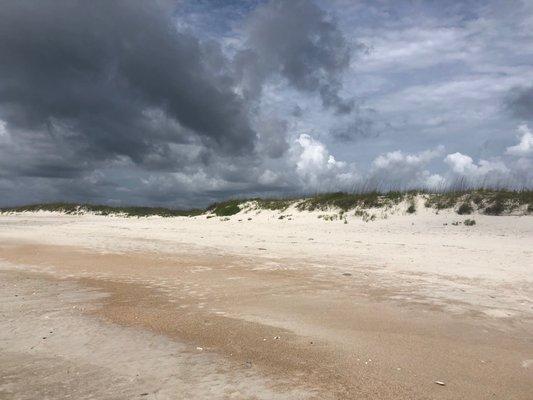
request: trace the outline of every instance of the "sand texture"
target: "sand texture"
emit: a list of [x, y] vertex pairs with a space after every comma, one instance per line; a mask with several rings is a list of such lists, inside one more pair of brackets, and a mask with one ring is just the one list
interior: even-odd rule
[[50, 213], [43, 212], [0, 215], [0, 399], [502, 399], [533, 400], [533, 216], [475, 216], [476, 226], [451, 225], [465, 219], [455, 214], [421, 209], [415, 215], [391, 214], [367, 223], [353, 215], [344, 220], [324, 221], [324, 212], [251, 211], [226, 218], [212, 217], [138, 218]]

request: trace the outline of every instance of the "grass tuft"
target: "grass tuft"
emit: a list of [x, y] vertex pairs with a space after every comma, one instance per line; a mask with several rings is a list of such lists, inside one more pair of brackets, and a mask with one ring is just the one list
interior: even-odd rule
[[413, 195], [409, 192], [402, 193], [398, 192], [391, 192], [383, 194], [375, 192], [351, 194], [340, 192], [321, 194], [302, 200], [297, 204], [297, 208], [302, 211], [326, 210], [330, 208], [334, 208], [346, 211], [357, 208], [380, 208], [386, 206], [391, 206], [397, 204], [402, 201], [405, 196]]

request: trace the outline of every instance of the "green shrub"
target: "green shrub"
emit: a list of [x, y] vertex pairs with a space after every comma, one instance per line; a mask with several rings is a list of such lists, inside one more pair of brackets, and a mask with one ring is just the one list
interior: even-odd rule
[[502, 200], [496, 200], [493, 204], [485, 208], [484, 213], [488, 215], [501, 215], [505, 210], [505, 206]]
[[416, 212], [416, 208], [414, 203], [411, 203], [409, 207], [407, 209], [407, 213], [412, 214]]
[[462, 215], [467, 215], [472, 214], [473, 210], [473, 208], [470, 202], [465, 202], [461, 204], [457, 210], [457, 214]]
[[234, 215], [241, 211], [240, 206], [239, 208], [240, 201], [236, 200], [231, 200], [224, 202], [220, 203], [216, 203], [210, 207], [211, 211], [218, 216], [229, 216]]
[[467, 219], [464, 221], [464, 225], [467, 226], [471, 226], [476, 225], [476, 221], [472, 219]]

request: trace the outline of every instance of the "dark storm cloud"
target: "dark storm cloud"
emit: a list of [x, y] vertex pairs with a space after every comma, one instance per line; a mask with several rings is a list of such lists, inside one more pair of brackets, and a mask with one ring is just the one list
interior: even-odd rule
[[[201, 197], [201, 192], [211, 197], [251, 190], [256, 194], [279, 186], [272, 172], [264, 176], [263, 162], [283, 165], [289, 146], [287, 121], [275, 112], [262, 112], [260, 102], [249, 102], [250, 96], [240, 89], [253, 87], [259, 97], [268, 78], [279, 72], [289, 84], [302, 91], [320, 95], [325, 106], [338, 112], [346, 112], [352, 103], [342, 100], [337, 92], [341, 89], [340, 79], [350, 60], [350, 50], [334, 23], [310, 1], [296, 4], [274, 2], [250, 16], [251, 25], [256, 18], [265, 41], [259, 39], [252, 29], [247, 42], [249, 50], [230, 60], [219, 41], [206, 37], [202, 41], [194, 30], [183, 34], [170, 3], [137, 1], [91, 1], [44, 0], [36, 3], [34, 1], [0, 2], [0, 180], [2, 180], [2, 203], [24, 203], [45, 200], [120, 202], [192, 202], [192, 196]], [[280, 28], [276, 21], [288, 11], [286, 20], [277, 21], [283, 25], [297, 23], [303, 30], [275, 55], [275, 66], [261, 58], [277, 35], [268, 31]], [[267, 15], [269, 10], [278, 13], [272, 20]], [[297, 16], [300, 11], [308, 22], [306, 24]]]
[[347, 143], [356, 141], [362, 139], [376, 138], [386, 129], [391, 127], [386, 121], [383, 121], [381, 116], [374, 109], [368, 108], [363, 108], [359, 106], [354, 111], [352, 115], [350, 115], [350, 121], [333, 127], [329, 132], [330, 136], [337, 141]]
[[[424, 150], [444, 145], [456, 164], [437, 158], [409, 169], [397, 180], [436, 183], [460, 173], [480, 180], [497, 170], [531, 171], [529, 135], [533, 121], [533, 108], [529, 48], [533, 7], [526, 1], [497, 1], [408, 1], [390, 2], [331, 0], [0, 0], [0, 205], [44, 201], [84, 201], [114, 204], [141, 204], [194, 207], [231, 196], [282, 195], [328, 189], [352, 188], [354, 180], [372, 177], [373, 158], [395, 171], [400, 163], [411, 165]], [[506, 98], [502, 113], [494, 113], [494, 105]], [[480, 155], [479, 145], [490, 140], [494, 144]], [[510, 135], [520, 125], [520, 142]], [[524, 172], [527, 185], [531, 186], [531, 174]]]
[[513, 89], [507, 99], [507, 106], [512, 112], [515, 116], [521, 119], [529, 120], [533, 120], [533, 86], [529, 87], [525, 87], [517, 88]]
[[359, 119], [352, 123], [339, 127], [333, 128], [330, 132], [331, 137], [336, 140], [340, 142], [351, 142], [355, 141], [359, 139], [375, 137], [379, 135], [375, 130], [375, 121], [368, 119]]
[[258, 7], [250, 16], [247, 25], [249, 49], [241, 52], [236, 59], [243, 81], [247, 84], [248, 94], [252, 96], [260, 92], [262, 83], [270, 74], [277, 73], [286, 78], [291, 85], [301, 91], [319, 93], [324, 107], [333, 109], [338, 113], [349, 113], [355, 105], [351, 99], [345, 100], [340, 96], [342, 75], [349, 66], [353, 49], [348, 43], [334, 20], [310, 0], [285, 1], [275, 0]]
[[258, 152], [267, 156], [273, 159], [281, 158], [287, 150], [289, 146], [287, 139], [288, 126], [287, 121], [282, 120], [271, 116], [261, 121], [260, 121], [258, 130], [259, 134], [258, 148]]
[[[11, 144], [0, 144], [29, 157], [10, 167], [19, 173], [43, 176], [63, 175], [65, 170], [75, 171], [87, 163], [124, 156], [139, 164], [158, 155], [170, 154], [169, 144], [200, 141], [209, 147], [216, 147], [225, 154], [237, 154], [254, 148], [255, 134], [250, 123], [246, 106], [233, 90], [235, 84], [227, 69], [227, 63], [216, 43], [203, 44], [194, 37], [176, 31], [171, 16], [171, 9], [160, 3], [140, 1], [91, 1], [52, 0], [48, 1], [3, 1], [0, 8], [0, 115], [11, 135]], [[40, 153], [32, 144], [43, 149]]]

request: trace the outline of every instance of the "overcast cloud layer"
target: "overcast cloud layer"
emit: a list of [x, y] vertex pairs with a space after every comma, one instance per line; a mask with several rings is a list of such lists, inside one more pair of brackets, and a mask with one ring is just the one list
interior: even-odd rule
[[202, 206], [229, 197], [290, 195], [333, 190], [417, 188], [439, 189], [460, 181], [472, 184], [533, 188], [533, 2], [527, 0], [483, 1], [324, 1], [318, 0], [226, 1], [146, 1], [0, 0], [0, 206], [49, 201], [71, 201], [116, 204], [162, 205], [172, 207]]

